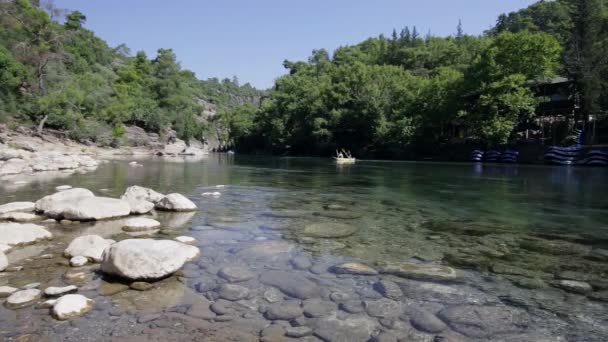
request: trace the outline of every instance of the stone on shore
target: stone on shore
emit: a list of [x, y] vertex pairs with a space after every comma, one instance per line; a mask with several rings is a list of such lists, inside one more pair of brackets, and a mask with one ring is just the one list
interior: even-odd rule
[[5, 305], [10, 309], [16, 309], [26, 307], [34, 304], [40, 299], [41, 295], [41, 291], [37, 289], [27, 289], [23, 290], [17, 291], [10, 295], [6, 300]]
[[344, 263], [333, 266], [331, 269], [332, 272], [338, 274], [342, 274], [365, 275], [377, 275], [378, 271], [366, 265], [361, 263], [350, 262], [348, 263]]
[[304, 228], [303, 234], [306, 236], [316, 238], [342, 238], [350, 236], [357, 232], [357, 228], [353, 226], [345, 224], [329, 222], [324, 223], [317, 223], [309, 225]]
[[160, 222], [153, 219], [147, 218], [138, 217], [132, 218], [127, 220], [122, 228], [125, 232], [138, 232], [157, 229], [161, 226]]
[[83, 256], [95, 262], [101, 262], [104, 250], [115, 242], [114, 240], [105, 239], [97, 235], [87, 235], [75, 238], [69, 245], [64, 252], [65, 257], [70, 257]]
[[59, 298], [53, 307], [53, 315], [56, 319], [61, 320], [66, 320], [82, 316], [92, 310], [95, 303], [94, 301], [88, 298], [81, 295], [75, 294], [69, 294]]
[[454, 269], [450, 267], [442, 265], [422, 264], [418, 264], [402, 263], [404, 264], [392, 265], [387, 266], [383, 269], [383, 273], [392, 274], [400, 277], [417, 280], [427, 281], [450, 282], [460, 281], [462, 278], [462, 274]]
[[193, 211], [197, 210], [197, 206], [191, 201], [183, 195], [177, 193], [173, 193], [166, 196], [156, 204], [155, 208], [160, 210], [169, 211], [175, 211], [180, 212]]
[[78, 287], [73, 285], [68, 285], [70, 286], [60, 287], [49, 287], [44, 290], [44, 293], [46, 296], [53, 297], [61, 296], [66, 294], [76, 292], [78, 289]]
[[321, 296], [320, 295], [320, 289], [317, 284], [306, 278], [295, 273], [279, 271], [265, 271], [260, 276], [260, 280], [263, 284], [276, 287], [289, 296], [301, 299], [307, 299]]
[[198, 248], [196, 247], [169, 240], [135, 239], [127, 239], [114, 244], [105, 250], [102, 260], [101, 269], [105, 273], [133, 280], [148, 279], [158, 279], [169, 275], [177, 271], [187, 262], [197, 257], [200, 253]]
[[38, 225], [32, 224], [8, 223], [0, 223], [0, 244], [11, 246], [15, 246], [31, 244], [47, 239], [51, 239], [53, 235], [43, 227]]
[[12, 202], [6, 204], [0, 205], [0, 214], [3, 214], [11, 212], [33, 212], [35, 208], [35, 203], [31, 202]]
[[46, 214], [47, 211], [60, 211], [61, 204], [65, 201], [91, 197], [95, 196], [92, 192], [86, 189], [80, 188], [74, 188], [67, 190], [58, 192], [54, 194], [46, 196], [39, 200], [35, 204], [35, 210]]

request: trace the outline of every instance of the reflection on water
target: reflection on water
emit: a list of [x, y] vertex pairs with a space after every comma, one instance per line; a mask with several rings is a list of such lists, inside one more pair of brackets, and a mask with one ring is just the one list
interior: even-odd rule
[[[165, 238], [186, 234], [197, 238], [202, 257], [185, 268], [178, 281], [173, 277], [158, 283], [151, 291], [138, 293], [130, 291], [108, 295], [108, 288], [124, 291], [124, 284], [109, 284], [96, 273], [82, 292], [96, 299], [96, 310], [80, 323], [83, 332], [93, 331], [95, 319], [98, 326], [122, 320], [128, 323], [114, 326], [115, 335], [174, 332], [174, 320], [187, 319], [181, 316], [204, 318], [206, 323], [187, 321], [212, 335], [225, 325], [257, 338], [270, 322], [261, 312], [268, 304], [266, 292], [271, 291], [263, 273], [268, 269], [299, 273], [326, 290], [321, 295], [325, 306], [336, 301], [341, 309], [323, 321], [311, 314], [290, 323], [312, 327], [316, 336], [329, 341], [324, 326], [340, 331], [344, 322], [363, 321], [370, 330], [354, 336], [378, 336], [383, 333], [404, 334], [414, 341], [427, 340], [440, 332], [463, 339], [502, 336], [513, 341], [566, 336], [569, 340], [603, 340], [608, 334], [600, 325], [607, 317], [608, 284], [604, 280], [608, 272], [608, 211], [605, 195], [608, 191], [608, 173], [603, 169], [480, 164], [453, 164], [363, 161], [355, 165], [337, 166], [328, 159], [258, 157], [214, 155], [200, 159], [168, 158], [138, 159], [143, 167], [128, 166], [128, 160], [110, 162], [89, 173], [32, 179], [18, 187], [8, 179], [0, 183], [0, 193], [6, 201], [35, 200], [64, 184], [90, 189], [99, 195], [117, 197], [130, 185], [141, 185], [166, 193], [178, 192], [189, 196], [200, 208], [199, 212], [182, 214], [154, 213], [163, 226], [157, 236]], [[121, 232], [121, 220], [71, 225], [48, 225], [57, 238], [50, 244], [20, 252], [12, 258], [25, 264], [22, 273], [0, 278], [6, 284], [38, 282], [60, 285], [66, 268], [60, 253], [73, 237], [88, 233], [119, 239], [129, 237]], [[465, 270], [464, 283], [446, 285], [388, 276], [334, 276], [327, 269], [344, 260], [361, 261], [378, 268], [391, 263], [441, 263]], [[0, 332], [5, 336], [48, 329], [67, 339], [83, 337], [35, 312], [26, 314], [41, 320], [37, 329], [23, 326], [22, 319], [6, 309], [0, 315]], [[226, 281], [216, 275], [224, 265], [244, 265], [259, 277], [239, 283], [249, 291], [238, 305], [222, 298], [220, 287]], [[391, 323], [378, 318], [375, 308], [380, 301], [385, 315], [393, 306], [381, 301], [375, 281], [395, 281], [406, 295], [397, 301], [403, 316]], [[410, 305], [428, 310], [450, 326], [436, 332], [412, 327]], [[529, 329], [491, 321], [504, 321], [505, 306], [514, 312], [510, 318], [529, 320]], [[467, 322], [467, 313], [459, 310], [472, 304], [489, 322]], [[362, 317], [354, 302], [331, 299], [334, 293], [345, 293], [367, 304]], [[562, 281], [584, 282], [591, 289], [579, 292]], [[32, 262], [35, 254], [56, 254], [53, 260]], [[209, 191], [221, 191], [220, 197], [200, 196]], [[223, 339], [246, 339], [245, 335], [230, 336]], [[208, 311], [212, 301], [217, 312]]]

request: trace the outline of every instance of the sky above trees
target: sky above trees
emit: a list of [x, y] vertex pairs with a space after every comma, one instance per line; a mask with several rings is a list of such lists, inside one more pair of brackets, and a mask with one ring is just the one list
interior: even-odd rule
[[282, 66], [283, 60], [305, 60], [313, 49], [324, 48], [331, 51], [342, 45], [355, 44], [371, 36], [376, 36], [382, 33], [389, 36], [393, 28], [399, 29], [405, 26], [416, 26], [423, 36], [430, 30], [434, 35], [443, 36], [455, 34], [459, 18], [463, 23], [464, 31], [469, 34], [479, 34], [493, 26], [499, 14], [516, 10], [532, 4], [534, 0], [429, 0], [423, 1], [401, 0], [381, 0], [372, 2], [365, 0], [313, 0], [302, 2], [271, 0], [250, 1], [246, 0], [209, 1], [187, 0], [172, 2], [157, 0], [107, 0], [101, 1], [55, 0], [56, 7], [82, 11], [87, 17], [86, 26], [113, 46], [124, 43], [134, 51], [143, 50], [153, 56], [159, 47], [172, 48], [185, 68], [193, 70], [199, 78], [238, 76], [242, 83], [251, 82], [255, 87], [264, 88], [272, 86], [274, 79], [287, 72]]

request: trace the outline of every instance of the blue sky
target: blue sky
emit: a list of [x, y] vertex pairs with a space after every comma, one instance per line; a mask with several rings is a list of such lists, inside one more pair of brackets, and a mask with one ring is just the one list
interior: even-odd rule
[[535, 0], [425, 0], [421, 1], [399, 0], [316, 0], [297, 1], [277, 0], [86, 0], [54, 0], [57, 7], [73, 10], [79, 10], [87, 16], [86, 26], [114, 46], [125, 42], [133, 51], [144, 50], [150, 57], [154, 57], [158, 48], [172, 48], [176, 53], [183, 67], [193, 70], [199, 78], [238, 76], [241, 83], [250, 82], [256, 87], [265, 88], [272, 86], [274, 79], [284, 73], [282, 63], [285, 59], [294, 60], [306, 60], [314, 48], [325, 48], [332, 52], [338, 46], [357, 43], [371, 36], [376, 36], [381, 33], [390, 34], [393, 28], [399, 29], [407, 25], [417, 27], [419, 32], [426, 34], [429, 30], [436, 35], [449, 35], [454, 33], [459, 19], [463, 22], [464, 31], [469, 34], [479, 34], [493, 25], [498, 14], [526, 7]]

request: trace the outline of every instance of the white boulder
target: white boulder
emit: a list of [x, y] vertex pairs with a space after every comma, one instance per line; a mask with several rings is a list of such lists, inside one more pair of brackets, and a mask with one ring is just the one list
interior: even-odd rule
[[101, 262], [104, 250], [114, 243], [114, 240], [105, 239], [97, 235], [87, 235], [75, 238], [69, 245], [64, 252], [64, 256], [69, 257], [83, 256], [95, 262]]
[[183, 195], [177, 193], [173, 193], [166, 196], [160, 201], [156, 204], [156, 208], [160, 210], [184, 212], [185, 211], [193, 211], [197, 210], [197, 206], [191, 201]]
[[78, 255], [80, 256], [75, 256], [70, 259], [70, 266], [74, 267], [78, 267], [86, 265], [88, 262], [88, 258], [83, 256]]
[[19, 174], [28, 170], [31, 171], [31, 168], [29, 168], [29, 164], [27, 161], [20, 159], [14, 158], [8, 160], [0, 166], [0, 176], [4, 175], [8, 175]]
[[105, 273], [133, 280], [144, 279], [156, 279], [164, 277], [173, 273], [181, 268], [186, 262], [191, 260], [199, 255], [199, 248], [170, 240], [134, 239], [127, 239], [114, 244], [104, 251], [101, 269]]
[[0, 244], [11, 246], [16, 246], [21, 245], [32, 244], [42, 240], [50, 239], [54, 236], [43, 227], [38, 225], [32, 224], [8, 223], [0, 223]]
[[88, 298], [81, 295], [75, 294], [69, 294], [59, 298], [53, 307], [53, 315], [56, 319], [63, 320], [67, 320], [72, 318], [79, 317], [87, 313], [93, 309], [95, 302]]
[[0, 286], [0, 298], [4, 298], [8, 297], [12, 294], [18, 291], [19, 289], [14, 287], [8, 286]]
[[94, 194], [90, 191], [86, 189], [80, 188], [75, 188], [67, 190], [58, 192], [54, 194], [46, 196], [39, 200], [35, 204], [35, 210], [46, 213], [48, 211], [62, 211], [59, 209], [63, 206], [58, 204], [64, 204], [65, 201], [91, 197], [94, 197]]
[[165, 196], [151, 189], [139, 186], [130, 186], [125, 192], [122, 196], [121, 199], [128, 202], [131, 207], [131, 214], [144, 214], [149, 212], [153, 209], [155, 204], [159, 202]]
[[196, 243], [197, 240], [195, 238], [187, 236], [179, 236], [174, 239], [177, 241], [186, 244], [192, 244]]
[[66, 219], [82, 221], [101, 220], [127, 216], [130, 214], [131, 210], [129, 203], [123, 200], [105, 197], [87, 197], [74, 200], [63, 201], [66, 205], [62, 208], [60, 215], [53, 214], [54, 217], [60, 216]]
[[0, 220], [3, 220], [17, 222], [30, 222], [37, 221], [41, 218], [40, 217], [36, 215], [31, 213], [15, 212], [7, 212], [9, 213], [0, 214]]

